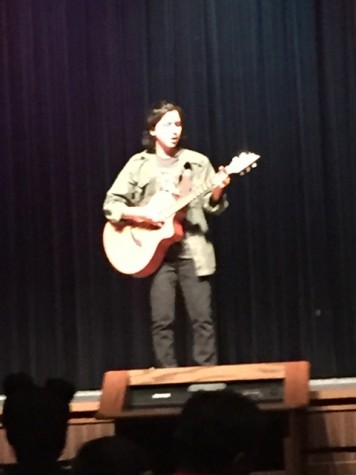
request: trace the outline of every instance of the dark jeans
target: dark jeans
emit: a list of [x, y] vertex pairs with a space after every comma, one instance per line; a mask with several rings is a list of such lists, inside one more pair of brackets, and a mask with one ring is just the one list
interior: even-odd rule
[[192, 326], [193, 346], [193, 357], [196, 365], [213, 365], [217, 363], [217, 358], [214, 323], [212, 318], [211, 297], [211, 283], [209, 277], [197, 277], [192, 259], [177, 259], [170, 261], [165, 261], [152, 279], [150, 295], [152, 319], [152, 335], [157, 367], [177, 367], [175, 352], [174, 329], [177, 284], [181, 288], [187, 312]]

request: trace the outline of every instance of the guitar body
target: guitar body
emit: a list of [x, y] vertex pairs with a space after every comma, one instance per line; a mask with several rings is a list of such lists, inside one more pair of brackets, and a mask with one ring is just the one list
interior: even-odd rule
[[[166, 220], [161, 228], [154, 228], [146, 223], [140, 224], [136, 224], [121, 222], [116, 225], [109, 221], [105, 224], [103, 234], [103, 243], [105, 252], [108, 259], [112, 266], [119, 272], [137, 277], [147, 277], [156, 271], [162, 262], [168, 248], [174, 243], [182, 239], [183, 235], [183, 230], [181, 222], [182, 216], [180, 212]], [[151, 206], [163, 208], [167, 207], [167, 194], [162, 195], [159, 193], [155, 195], [147, 206]], [[172, 201], [175, 197], [170, 196]]]

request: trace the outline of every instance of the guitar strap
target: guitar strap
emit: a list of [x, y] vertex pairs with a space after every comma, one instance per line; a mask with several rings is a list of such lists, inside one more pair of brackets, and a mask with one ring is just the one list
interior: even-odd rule
[[191, 169], [191, 165], [187, 162], [184, 166], [184, 168], [180, 178], [179, 187], [180, 192], [180, 196], [186, 196], [191, 190], [191, 176], [192, 172]]

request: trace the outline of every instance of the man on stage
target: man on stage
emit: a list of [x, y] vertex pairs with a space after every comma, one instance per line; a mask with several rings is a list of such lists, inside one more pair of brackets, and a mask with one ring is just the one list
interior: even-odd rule
[[143, 139], [144, 151], [131, 157], [122, 170], [107, 193], [104, 205], [104, 212], [107, 219], [113, 223], [118, 223], [124, 220], [141, 225], [145, 223], [157, 229], [163, 225], [159, 211], [143, 207], [155, 194], [165, 192], [171, 196], [180, 196], [185, 195], [210, 180], [216, 182], [210, 190], [192, 200], [186, 208], [185, 217], [182, 222], [183, 238], [170, 246], [161, 265], [151, 278], [150, 295], [152, 326], [152, 337], [157, 367], [177, 367], [174, 336], [175, 306], [177, 285], [180, 286], [189, 318], [192, 326], [193, 346], [192, 356], [196, 365], [213, 365], [217, 363], [216, 338], [212, 312], [211, 277], [216, 267], [214, 251], [205, 214], [219, 214], [227, 208], [227, 200], [223, 190], [230, 181], [229, 176], [221, 166], [217, 175], [208, 158], [200, 153], [182, 147], [181, 142], [183, 130], [183, 113], [180, 106], [167, 102], [159, 102], [148, 114]]

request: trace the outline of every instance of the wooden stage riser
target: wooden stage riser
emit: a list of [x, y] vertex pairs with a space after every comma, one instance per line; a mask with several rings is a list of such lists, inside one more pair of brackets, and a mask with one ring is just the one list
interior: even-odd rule
[[332, 447], [335, 449], [341, 449], [349, 447], [356, 447], [356, 409], [340, 409], [336, 408], [333, 410], [328, 409], [324, 411], [309, 412], [307, 420], [308, 422], [307, 432], [308, 442], [308, 449], [312, 451], [323, 450]]
[[163, 385], [173, 385], [211, 383], [247, 382], [252, 381], [257, 384], [274, 380], [279, 382], [283, 388], [283, 400], [277, 403], [280, 409], [292, 409], [306, 407], [309, 402], [309, 389], [310, 363], [305, 361], [231, 365], [204, 366], [169, 368], [152, 368], [137, 370], [117, 370], [109, 371], [104, 374], [100, 402], [99, 412], [102, 418], [120, 417], [125, 409], [124, 404], [126, 394], [128, 390], [148, 386], [158, 388]]

